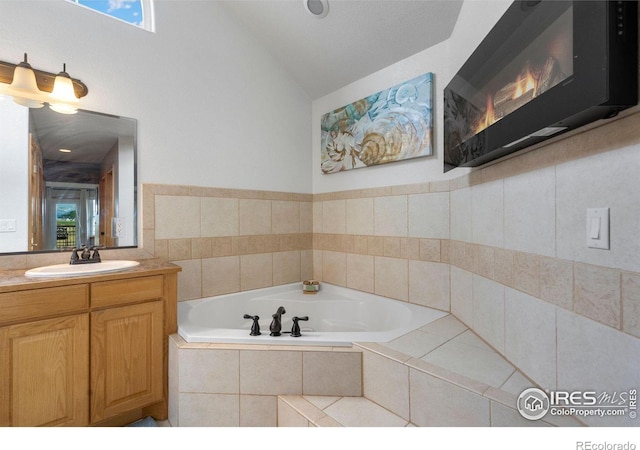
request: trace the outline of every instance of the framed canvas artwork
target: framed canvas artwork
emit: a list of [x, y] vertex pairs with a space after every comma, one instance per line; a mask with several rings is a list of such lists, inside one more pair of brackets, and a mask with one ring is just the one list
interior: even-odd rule
[[428, 73], [369, 96], [323, 115], [321, 122], [321, 172], [326, 174], [431, 155], [433, 151], [433, 128], [432, 109], [433, 73]]

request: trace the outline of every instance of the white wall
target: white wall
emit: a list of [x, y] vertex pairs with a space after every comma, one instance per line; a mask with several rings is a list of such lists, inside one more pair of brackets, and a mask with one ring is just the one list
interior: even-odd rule
[[[0, 247], [2, 251], [11, 252], [24, 251], [28, 245], [28, 206], [29, 202], [28, 191], [29, 171], [28, 173], [29, 147], [28, 139], [29, 129], [28, 121], [29, 117], [28, 109], [14, 103], [10, 98], [0, 95], [0, 100], [7, 105], [0, 110], [0, 136], [4, 137], [8, 136], [12, 139], [0, 139], [0, 202], [0, 220], [15, 220], [16, 226], [16, 232], [0, 233]], [[19, 133], [14, 132], [21, 129]]]
[[90, 93], [82, 101], [81, 108], [138, 118], [138, 144], [139, 182], [289, 191], [309, 193], [312, 187], [308, 174], [299, 169], [310, 165], [310, 99], [250, 34], [226, 14], [222, 5], [212, 1], [159, 1], [155, 3], [156, 33], [150, 33], [62, 0], [2, 0], [0, 4], [0, 28], [2, 32], [1, 60], [18, 63], [26, 51], [34, 68], [56, 73], [66, 61], [69, 74], [87, 84]]
[[[462, 168], [443, 174], [443, 90], [450, 80], [505, 11], [512, 2], [508, 0], [491, 0], [485, 1], [469, 0], [464, 2], [452, 36], [446, 41], [381, 70], [313, 102], [312, 107], [312, 157], [311, 166], [313, 181], [313, 193], [321, 193], [355, 189], [407, 184], [458, 177], [470, 171]], [[332, 174], [322, 175], [320, 168], [320, 123], [322, 115], [333, 110], [427, 72], [434, 72], [435, 131], [433, 156]]]

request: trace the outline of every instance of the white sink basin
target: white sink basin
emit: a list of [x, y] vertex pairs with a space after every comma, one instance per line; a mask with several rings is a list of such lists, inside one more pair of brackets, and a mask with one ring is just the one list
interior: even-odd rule
[[30, 277], [70, 277], [121, 271], [137, 266], [140, 262], [127, 260], [109, 260], [98, 263], [80, 264], [60, 264], [40, 267], [25, 271], [25, 276]]

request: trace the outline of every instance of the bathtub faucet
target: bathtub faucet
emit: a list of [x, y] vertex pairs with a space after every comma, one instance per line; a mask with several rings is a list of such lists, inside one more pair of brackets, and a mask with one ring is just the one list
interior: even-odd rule
[[270, 325], [270, 336], [281, 336], [281, 315], [286, 313], [285, 307], [280, 306], [275, 314], [272, 315], [273, 319]]

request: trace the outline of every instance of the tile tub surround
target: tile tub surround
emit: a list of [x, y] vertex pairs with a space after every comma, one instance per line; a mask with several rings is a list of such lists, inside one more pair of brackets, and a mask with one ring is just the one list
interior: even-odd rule
[[[640, 244], [633, 230], [640, 229], [640, 197], [630, 194], [639, 172], [640, 114], [634, 113], [566, 138], [553, 139], [533, 151], [476, 170], [457, 179], [311, 195], [159, 185], [143, 185], [144, 250], [167, 257], [183, 267], [178, 291], [181, 299], [196, 298], [218, 289], [231, 292], [270, 282], [264, 271], [251, 275], [251, 268], [262, 264], [275, 284], [300, 270], [301, 278], [313, 278], [451, 312], [535, 381], [550, 388], [601, 388], [597, 386], [578, 386], [580, 373], [597, 373], [620, 390], [628, 387], [628, 375], [613, 373], [594, 355], [618, 355], [613, 368], [639, 359], [640, 324]], [[210, 224], [211, 216], [203, 213], [199, 231], [192, 227], [168, 236], [167, 204], [187, 196], [199, 198], [201, 210], [217, 207], [229, 214], [229, 202], [216, 202], [218, 198], [237, 203], [238, 224]], [[606, 251], [584, 247], [586, 207], [611, 207], [612, 250]], [[261, 224], [239, 224], [242, 220], [239, 202], [244, 199], [257, 213], [266, 214], [266, 203], [253, 201], [270, 201], [272, 216]], [[601, 336], [591, 353], [566, 364], [560, 359], [571, 353], [582, 354], [580, 340], [593, 334]], [[539, 347], [531, 327], [515, 327], [527, 322], [528, 314], [535, 314], [546, 330]], [[292, 212], [291, 204], [278, 204], [274, 202], [298, 202], [299, 217], [285, 223], [273, 219], [273, 211]], [[201, 232], [211, 226], [216, 236], [204, 236]], [[533, 350], [534, 360], [527, 365], [527, 353]], [[155, 210], [157, 198], [162, 205], [159, 213]], [[239, 234], [265, 233], [270, 222], [271, 234]], [[197, 208], [197, 202], [189, 200], [190, 207]], [[299, 225], [299, 233], [293, 232], [293, 224]]]
[[[313, 195], [313, 262], [314, 278], [451, 312], [538, 384], [550, 389], [629, 389], [638, 383], [631, 374], [640, 356], [640, 244], [635, 230], [640, 229], [640, 199], [633, 191], [639, 171], [640, 114], [635, 113], [598, 127], [541, 146], [535, 150], [471, 172], [457, 179], [402, 186], [393, 186]], [[587, 249], [585, 243], [586, 208], [611, 207], [611, 250]], [[587, 353], [582, 347], [581, 340], [593, 345]], [[588, 373], [598, 373], [597, 377], [580, 377]], [[602, 339], [589, 339], [596, 334]]]
[[169, 420], [172, 426], [277, 426], [277, 395], [362, 396], [362, 355], [359, 349], [348, 347], [311, 347], [223, 344], [189, 344], [176, 334], [170, 337], [169, 352]]
[[543, 420], [533, 422], [522, 418], [515, 408], [517, 395], [533, 383], [529, 380], [451, 314], [388, 343], [358, 343], [354, 345], [363, 351], [363, 397], [297, 395], [278, 395], [278, 426], [303, 427], [328, 427], [343, 426], [347, 427], [464, 426], [522, 427], [583, 426], [576, 418], [547, 415]]
[[144, 184], [143, 189], [143, 246], [157, 257], [169, 260], [181, 266], [183, 270], [179, 282], [179, 300], [193, 299], [295, 282], [312, 277], [312, 195], [306, 194], [170, 185]]

